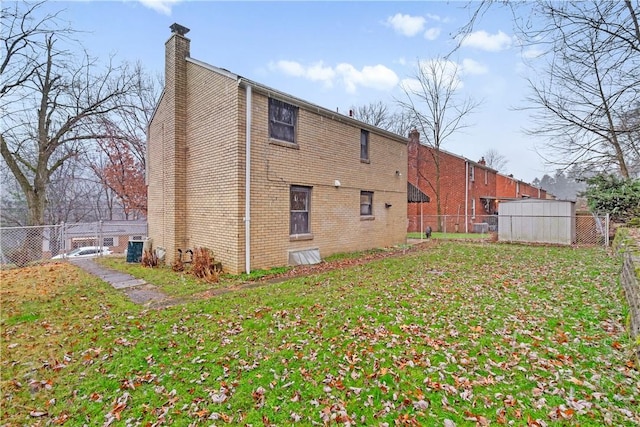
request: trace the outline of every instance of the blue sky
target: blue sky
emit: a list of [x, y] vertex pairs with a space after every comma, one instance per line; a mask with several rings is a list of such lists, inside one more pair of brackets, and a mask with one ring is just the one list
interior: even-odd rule
[[[448, 53], [454, 45], [450, 36], [468, 21], [470, 13], [466, 2], [295, 2], [175, 1], [129, 0], [125, 1], [55, 1], [44, 6], [50, 11], [63, 10], [60, 17], [82, 32], [80, 37], [84, 46], [93, 55], [103, 59], [114, 53], [116, 60], [140, 61], [150, 74], [162, 74], [164, 65], [164, 44], [170, 34], [169, 26], [175, 22], [190, 28], [191, 56], [195, 58], [330, 109], [347, 112], [350, 107], [381, 101], [394, 107], [394, 98], [403, 97], [400, 82], [415, 75], [417, 60], [426, 60]], [[524, 58], [535, 56], [536, 51], [522, 48], [513, 34], [510, 11], [497, 7], [486, 14], [452, 59], [458, 63], [462, 82], [461, 95], [484, 101], [467, 121], [471, 126], [454, 135], [442, 146], [446, 150], [477, 161], [488, 149], [494, 149], [509, 159], [503, 172], [527, 181], [551, 172], [534, 150], [536, 142], [522, 131], [529, 121], [528, 113], [514, 108], [524, 106], [528, 90], [523, 75], [533, 72], [530, 65], [525, 66]]]

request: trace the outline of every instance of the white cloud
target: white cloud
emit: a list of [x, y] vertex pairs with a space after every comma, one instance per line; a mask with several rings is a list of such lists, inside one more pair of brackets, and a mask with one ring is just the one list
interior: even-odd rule
[[402, 89], [409, 93], [418, 93], [422, 91], [422, 87], [420, 81], [414, 78], [408, 78], [402, 80], [399, 85]]
[[422, 74], [425, 78], [439, 81], [440, 83], [452, 88], [455, 90], [463, 88], [463, 83], [460, 78], [463, 73], [462, 65], [450, 60], [440, 59], [421, 60], [419, 64]]
[[330, 82], [334, 79], [335, 75], [335, 71], [331, 68], [323, 65], [322, 61], [311, 65], [307, 70], [306, 74], [309, 79], [313, 81], [317, 81]]
[[[421, 78], [426, 82], [430, 81], [433, 82], [438, 81], [440, 84], [458, 91], [464, 87], [463, 76], [485, 74], [490, 70], [486, 66], [472, 59], [464, 59], [460, 63], [449, 60], [441, 59], [420, 60], [419, 65], [421, 72]], [[400, 86], [404, 89], [410, 92], [421, 92], [424, 90], [420, 82], [417, 78], [409, 78], [401, 81]]]
[[398, 82], [398, 77], [392, 70], [382, 65], [368, 66], [363, 67], [362, 70], [358, 70], [350, 64], [342, 63], [337, 65], [336, 70], [349, 93], [355, 93], [358, 86], [382, 90], [389, 90], [396, 86]]
[[322, 82], [326, 87], [330, 87], [339, 82], [343, 84], [348, 92], [353, 93], [357, 91], [358, 87], [363, 87], [381, 90], [389, 90], [396, 86], [399, 80], [395, 72], [383, 65], [365, 66], [360, 70], [356, 69], [353, 65], [345, 63], [338, 64], [335, 68], [325, 65], [322, 61], [306, 66], [294, 61], [281, 60], [269, 64], [269, 69], [283, 73], [288, 76], [299, 77], [316, 82]]
[[424, 17], [418, 16], [414, 16], [397, 13], [397, 14], [391, 17], [388, 17], [386, 23], [394, 29], [398, 33], [408, 37], [411, 37], [416, 35], [422, 31], [424, 27], [426, 21]]
[[269, 69], [281, 71], [285, 74], [292, 76], [301, 77], [305, 75], [305, 71], [303, 66], [297, 62], [293, 61], [280, 60], [280, 61], [273, 63], [269, 63]]
[[495, 34], [490, 34], [483, 30], [479, 31], [473, 32], [463, 38], [461, 42], [461, 46], [466, 47], [470, 47], [492, 52], [496, 52], [510, 48], [513, 42], [513, 39], [505, 33], [501, 31]]
[[144, 6], [162, 14], [170, 16], [172, 12], [172, 6], [173, 6], [182, 1], [183, 0], [137, 0]]
[[311, 66], [306, 67], [295, 61], [280, 60], [280, 61], [269, 63], [269, 69], [282, 72], [286, 75], [305, 78], [312, 81], [318, 81], [323, 83], [328, 87], [332, 86], [335, 75], [335, 71], [330, 67], [324, 66], [322, 61], [309, 65]]
[[438, 15], [434, 14], [426, 14], [425, 17], [433, 21], [438, 22], [446, 23], [450, 22], [450, 19], [446, 17], [444, 17], [444, 18]]
[[434, 28], [429, 28], [425, 31], [424, 36], [425, 39], [433, 41], [434, 40], [438, 38], [441, 32], [441, 29], [437, 27], [432, 27]]
[[488, 71], [488, 67], [474, 60], [466, 58], [462, 62], [460, 68], [461, 74], [472, 75], [486, 74]]
[[528, 59], [534, 59], [543, 55], [544, 51], [541, 49], [537, 47], [530, 47], [523, 51], [522, 56], [523, 58]]

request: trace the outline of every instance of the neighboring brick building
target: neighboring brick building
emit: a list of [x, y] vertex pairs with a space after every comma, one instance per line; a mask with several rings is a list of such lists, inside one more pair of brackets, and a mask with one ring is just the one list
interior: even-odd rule
[[487, 166], [483, 158], [477, 162], [439, 149], [440, 177], [440, 197], [441, 211], [440, 228], [437, 221], [436, 174], [436, 149], [420, 144], [420, 134], [415, 130], [409, 135], [408, 150], [408, 181], [430, 196], [430, 203], [408, 204], [408, 232], [423, 231], [427, 225], [436, 230], [471, 232], [475, 231], [474, 224], [488, 223], [490, 229], [497, 227], [496, 215], [498, 211], [499, 200], [525, 197], [546, 198], [546, 192], [521, 181], [500, 174], [495, 170]]
[[496, 194], [499, 199], [509, 199], [532, 198], [547, 199], [547, 193], [544, 189], [538, 188], [520, 180], [516, 179], [511, 175], [505, 175], [497, 173], [497, 179]]
[[207, 247], [230, 273], [302, 262], [331, 254], [399, 244], [406, 242], [407, 182], [407, 144], [406, 139], [254, 82], [227, 71], [190, 58], [190, 40], [184, 36], [189, 30], [174, 23], [166, 48], [165, 88], [149, 126], [148, 137], [148, 212], [149, 234], [154, 246], [166, 248], [168, 264], [174, 262], [179, 249]]

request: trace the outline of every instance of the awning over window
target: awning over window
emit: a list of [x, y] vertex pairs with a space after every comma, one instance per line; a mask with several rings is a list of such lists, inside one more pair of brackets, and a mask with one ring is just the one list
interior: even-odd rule
[[429, 196], [424, 193], [414, 185], [408, 182], [407, 190], [408, 202], [411, 203], [430, 202]]

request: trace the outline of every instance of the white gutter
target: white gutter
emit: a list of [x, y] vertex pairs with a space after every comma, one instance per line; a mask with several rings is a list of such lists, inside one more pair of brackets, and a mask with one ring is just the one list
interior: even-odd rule
[[465, 233], [468, 233], [468, 203], [469, 181], [469, 162], [465, 160], [465, 177], [466, 175], [465, 184]]
[[246, 157], [245, 166], [245, 215], [244, 219], [245, 225], [245, 270], [248, 275], [250, 272], [250, 249], [251, 237], [250, 233], [251, 203], [250, 191], [251, 169], [251, 133], [252, 111], [252, 86], [247, 83], [245, 87], [246, 93], [246, 142], [245, 153]]

